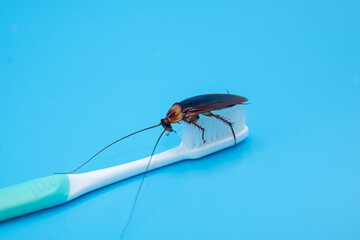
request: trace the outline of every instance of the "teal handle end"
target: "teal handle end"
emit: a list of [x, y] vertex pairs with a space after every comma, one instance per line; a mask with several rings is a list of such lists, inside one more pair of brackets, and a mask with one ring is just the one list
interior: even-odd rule
[[53, 175], [51, 176], [43, 177], [19, 184], [0, 189], [0, 222], [9, 219], [29, 213], [61, 204], [67, 201], [69, 192], [69, 179], [67, 175]]

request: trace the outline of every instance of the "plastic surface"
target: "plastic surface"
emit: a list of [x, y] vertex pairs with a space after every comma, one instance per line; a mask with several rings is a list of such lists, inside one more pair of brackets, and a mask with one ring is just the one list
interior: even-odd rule
[[55, 175], [36, 179], [27, 182], [15, 185], [0, 189], [0, 221], [2, 221], [36, 211], [54, 206], [66, 202], [69, 191], [69, 180], [67, 175]]

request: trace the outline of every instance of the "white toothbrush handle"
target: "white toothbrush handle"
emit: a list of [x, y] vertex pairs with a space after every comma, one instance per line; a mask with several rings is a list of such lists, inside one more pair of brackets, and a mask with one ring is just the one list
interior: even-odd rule
[[[149, 164], [150, 156], [142, 159], [124, 164], [112, 167], [89, 172], [77, 174], [68, 174], [70, 185], [70, 189], [68, 197], [68, 201], [86, 193], [119, 181], [145, 172]], [[159, 168], [163, 166], [171, 164], [184, 159], [186, 151], [182, 145], [179, 146], [164, 152], [162, 152], [153, 156], [148, 170]]]

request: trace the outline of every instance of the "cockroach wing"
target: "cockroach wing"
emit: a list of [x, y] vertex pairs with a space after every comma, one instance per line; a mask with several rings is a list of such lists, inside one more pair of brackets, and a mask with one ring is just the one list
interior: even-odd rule
[[215, 110], [218, 110], [226, 108], [231, 107], [238, 104], [242, 104], [248, 100], [243, 97], [235, 95], [229, 94], [207, 94], [205, 95], [201, 95], [189, 98], [182, 101], [178, 103], [182, 108], [183, 112], [185, 113], [185, 117], [189, 117], [195, 115]]

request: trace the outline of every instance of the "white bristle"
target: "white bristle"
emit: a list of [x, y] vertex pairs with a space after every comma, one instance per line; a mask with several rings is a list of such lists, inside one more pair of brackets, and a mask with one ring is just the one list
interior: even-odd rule
[[[211, 117], [205, 116], [200, 114], [198, 119], [196, 123], [205, 129], [204, 138], [206, 142], [205, 145], [202, 139], [202, 131], [198, 128], [191, 124], [183, 123], [182, 125], [183, 129], [182, 134], [182, 143], [188, 147], [192, 148], [199, 147], [210, 144], [225, 138], [233, 137], [232, 131], [228, 125], [222, 121], [218, 119]], [[235, 105], [235, 106], [216, 111], [212, 111], [213, 114], [217, 114], [232, 123], [235, 134], [239, 133], [245, 126], [245, 111], [244, 106], [240, 105]]]

